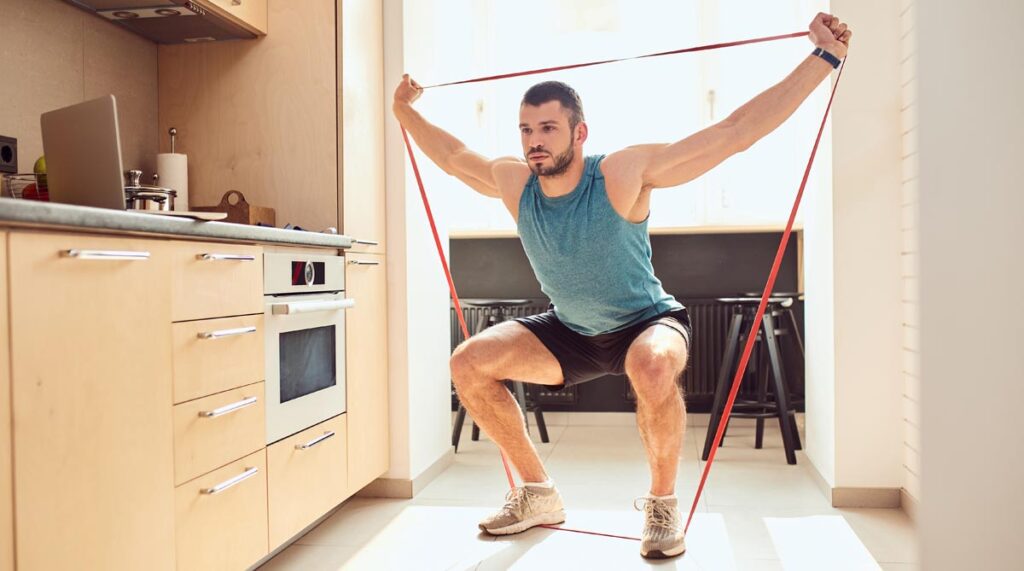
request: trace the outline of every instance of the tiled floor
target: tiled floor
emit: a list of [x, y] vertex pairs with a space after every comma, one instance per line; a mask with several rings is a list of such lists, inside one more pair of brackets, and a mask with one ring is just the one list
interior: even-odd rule
[[[717, 570], [877, 569], [908, 571], [917, 568], [913, 526], [900, 510], [832, 509], [809, 474], [807, 458], [798, 452], [798, 466], [785, 464], [777, 424], [767, 432], [764, 450], [753, 449], [753, 427], [736, 422], [718, 456], [687, 537], [688, 552], [678, 559], [651, 563], [639, 557], [637, 542], [541, 529], [497, 539], [478, 533], [475, 522], [501, 505], [507, 485], [497, 451], [489, 441], [471, 442], [468, 425], [454, 464], [412, 500], [351, 499], [334, 515], [262, 567], [261, 571], [301, 570], [306, 571], [409, 569], [467, 570], [624, 569], [656, 567]], [[644, 452], [631, 415], [551, 415], [549, 430], [551, 442], [537, 446], [567, 505], [567, 527], [638, 537], [642, 518], [632, 507], [633, 499], [647, 492], [648, 476]], [[704, 465], [698, 458], [706, 427], [689, 426], [676, 493], [688, 508]], [[691, 415], [691, 424], [698, 424], [707, 417]]]

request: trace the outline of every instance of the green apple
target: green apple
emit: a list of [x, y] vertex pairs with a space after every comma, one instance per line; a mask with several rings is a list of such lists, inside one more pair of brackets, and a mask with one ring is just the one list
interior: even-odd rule
[[37, 160], [34, 165], [33, 170], [34, 174], [46, 174], [47, 172], [45, 156], [40, 156]]

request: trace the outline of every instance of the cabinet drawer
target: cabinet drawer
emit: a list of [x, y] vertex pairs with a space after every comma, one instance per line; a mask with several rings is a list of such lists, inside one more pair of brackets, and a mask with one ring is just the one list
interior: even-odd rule
[[267, 534], [267, 479], [265, 450], [261, 450], [215, 471], [175, 488], [176, 516], [176, 540], [177, 570], [217, 569], [245, 569], [268, 553]]
[[345, 498], [347, 472], [346, 415], [342, 414], [267, 447], [270, 545], [276, 548], [341, 502]]
[[239, 20], [257, 30], [263, 34], [267, 34], [268, 12], [268, 0], [208, 0], [213, 4], [223, 9]]
[[265, 420], [264, 383], [258, 383], [174, 406], [175, 485], [187, 481], [265, 446]]
[[263, 272], [262, 249], [257, 246], [251, 246], [209, 243], [176, 242], [173, 247], [172, 274], [172, 321], [180, 321], [262, 313], [262, 288]]
[[247, 385], [264, 380], [264, 340], [263, 314], [239, 317], [175, 323], [172, 327], [174, 366], [174, 403], [179, 403]]

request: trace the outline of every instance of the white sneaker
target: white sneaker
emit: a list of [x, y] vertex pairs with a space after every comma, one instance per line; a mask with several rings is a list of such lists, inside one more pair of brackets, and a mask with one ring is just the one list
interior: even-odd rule
[[480, 522], [480, 529], [492, 535], [506, 535], [518, 533], [539, 525], [551, 525], [565, 522], [565, 514], [561, 497], [554, 487], [523, 486], [514, 488], [507, 493], [505, 505], [496, 513]]
[[[662, 499], [643, 497], [634, 500], [634, 508], [643, 511], [645, 516], [645, 523], [641, 539], [641, 555], [646, 558], [659, 559], [677, 556], [685, 552], [685, 543], [683, 525], [678, 508], [678, 502], [676, 498]], [[642, 501], [642, 506], [637, 504]]]

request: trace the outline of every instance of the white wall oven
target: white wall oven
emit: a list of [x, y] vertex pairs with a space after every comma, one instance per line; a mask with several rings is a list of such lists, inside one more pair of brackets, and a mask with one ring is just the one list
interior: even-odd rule
[[267, 444], [275, 442], [346, 411], [345, 360], [345, 312], [356, 303], [345, 296], [344, 258], [340, 256], [272, 253], [265, 253], [264, 258], [265, 282], [266, 394]]

